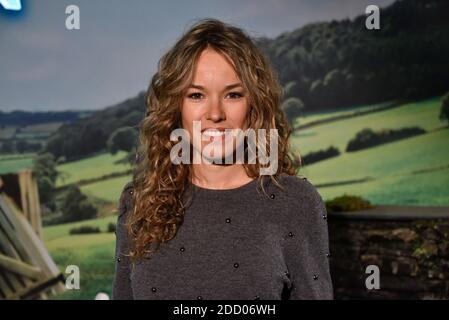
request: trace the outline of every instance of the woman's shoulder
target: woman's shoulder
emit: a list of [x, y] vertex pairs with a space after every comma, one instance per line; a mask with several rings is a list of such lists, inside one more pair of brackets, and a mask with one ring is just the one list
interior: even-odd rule
[[316, 200], [317, 197], [322, 198], [314, 184], [308, 179], [306, 177], [298, 176], [285, 175], [277, 176], [277, 180], [287, 195], [292, 196], [295, 198], [307, 198]]
[[[325, 231], [327, 215], [326, 205], [321, 195], [313, 183], [308, 179], [304, 177], [294, 176], [281, 176], [278, 180], [279, 184], [283, 187], [283, 191], [279, 192], [281, 205], [279, 207], [283, 213], [284, 221], [287, 221], [288, 225], [297, 225], [302, 227], [300, 228], [314, 233], [318, 229], [320, 233]], [[274, 199], [278, 199], [277, 195]]]
[[316, 186], [307, 178], [298, 176], [288, 176], [284, 175], [277, 178], [278, 183], [282, 187], [282, 191], [278, 188], [279, 199], [282, 207], [290, 213], [286, 214], [291, 218], [291, 214], [304, 218], [310, 218], [315, 219], [313, 215], [322, 216], [324, 213], [325, 207], [323, 199]]
[[134, 191], [134, 186], [133, 181], [129, 181], [122, 187], [119, 203], [119, 216], [120, 216], [126, 213], [130, 207], [132, 203], [132, 198]]
[[133, 189], [134, 187], [134, 183], [131, 179], [131, 181], [129, 181], [124, 185], [123, 190], [123, 191], [127, 191]]

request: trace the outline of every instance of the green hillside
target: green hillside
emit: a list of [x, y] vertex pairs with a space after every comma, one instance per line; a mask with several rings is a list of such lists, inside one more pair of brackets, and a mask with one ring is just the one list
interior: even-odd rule
[[25, 154], [21, 155], [15, 154], [12, 154], [8, 155], [1, 155], [0, 158], [0, 174], [10, 173], [15, 172], [17, 172], [24, 169], [31, 168], [32, 168], [32, 159], [34, 155], [35, 154]]
[[449, 166], [444, 169], [416, 175], [412, 174], [389, 176], [383, 176], [373, 181], [368, 182], [323, 188], [317, 188], [324, 199], [330, 199], [344, 194], [359, 195], [367, 199], [376, 204], [406, 205], [427, 206], [447, 206], [449, 202]]
[[400, 175], [423, 169], [434, 168], [445, 165], [449, 165], [449, 148], [446, 147], [448, 143], [449, 135], [449, 130], [440, 130], [431, 133], [378, 146], [357, 152], [345, 153], [337, 157], [322, 161], [305, 167], [308, 173], [316, 183], [322, 183], [334, 181], [357, 179], [368, 176], [375, 178], [387, 176]]
[[353, 138], [357, 132], [364, 128], [370, 128], [374, 130], [385, 128], [398, 128], [412, 126], [419, 126], [426, 130], [430, 130], [441, 127], [442, 124], [438, 118], [441, 102], [440, 97], [433, 98], [411, 103], [404, 104], [403, 106], [388, 110], [365, 115], [315, 126], [305, 130], [301, 130], [292, 134], [292, 144], [300, 148], [302, 154], [317, 150], [326, 148], [332, 144], [343, 152], [349, 140]]
[[58, 187], [88, 179], [93, 179], [103, 177], [103, 176], [115, 173], [126, 172], [130, 170], [131, 166], [126, 163], [117, 163], [117, 161], [121, 160], [126, 156], [125, 152], [121, 151], [114, 155], [106, 152], [80, 160], [71, 162], [57, 166], [57, 170], [62, 173], [57, 182]]
[[[346, 193], [361, 195], [377, 204], [403, 204], [440, 205], [449, 203], [449, 192], [448, 188], [449, 184], [448, 168], [449, 164], [449, 149], [447, 145], [449, 138], [449, 129], [440, 129], [442, 125], [438, 118], [438, 114], [441, 102], [439, 97], [412, 103], [408, 103], [398, 108], [316, 126], [306, 130], [295, 133], [293, 140], [293, 144], [303, 155], [310, 151], [326, 148], [331, 145], [337, 146], [342, 153], [340, 156], [304, 166], [299, 172], [318, 186], [320, 192], [326, 200]], [[356, 132], [366, 127], [374, 129], [407, 127], [408, 126], [420, 126], [430, 133], [350, 153], [344, 152], [347, 142], [355, 136]], [[372, 179], [368, 182], [320, 187], [322, 185], [362, 179], [368, 177]]]
[[125, 184], [132, 179], [131, 175], [122, 176], [88, 184], [81, 187], [81, 191], [87, 195], [102, 199], [113, 202], [119, 201], [118, 200], [121, 192]]

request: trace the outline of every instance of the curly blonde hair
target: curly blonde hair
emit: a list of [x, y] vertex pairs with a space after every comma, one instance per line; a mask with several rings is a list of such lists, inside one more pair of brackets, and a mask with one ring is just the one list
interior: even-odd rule
[[[185, 207], [184, 197], [192, 177], [191, 167], [187, 164], [173, 164], [170, 158], [171, 148], [178, 142], [170, 141], [170, 135], [173, 130], [181, 127], [181, 107], [182, 99], [191, 83], [197, 59], [204, 48], [211, 48], [226, 57], [232, 62], [238, 76], [248, 94], [251, 111], [248, 115], [249, 127], [255, 130], [264, 129], [268, 132], [272, 129], [278, 129], [278, 172], [270, 177], [278, 186], [276, 175], [296, 175], [301, 162], [294, 161], [289, 150], [289, 138], [291, 131], [281, 107], [282, 89], [276, 75], [266, 59], [247, 34], [241, 29], [214, 19], [203, 19], [193, 25], [159, 61], [157, 71], [152, 78], [146, 97], [147, 112], [140, 124], [140, 144], [133, 179], [134, 190], [133, 199], [135, 204], [127, 222], [130, 241], [130, 250], [129, 254], [134, 261], [148, 253], [157, 251], [161, 243], [167, 242], [175, 237], [178, 228], [184, 219]], [[258, 185], [263, 188], [262, 177], [259, 173], [261, 163], [249, 164], [243, 163], [247, 176], [259, 179]], [[269, 138], [265, 149], [269, 150]]]

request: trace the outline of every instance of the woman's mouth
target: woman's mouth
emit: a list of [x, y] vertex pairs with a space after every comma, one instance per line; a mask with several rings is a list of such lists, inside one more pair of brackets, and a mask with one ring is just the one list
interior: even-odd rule
[[205, 138], [210, 138], [210, 137], [214, 138], [223, 136], [225, 133], [224, 129], [207, 129], [203, 131], [203, 136], [207, 137]]
[[202, 133], [203, 141], [211, 141], [209, 142], [225, 139], [232, 136], [233, 132], [234, 131], [230, 128], [206, 128]]

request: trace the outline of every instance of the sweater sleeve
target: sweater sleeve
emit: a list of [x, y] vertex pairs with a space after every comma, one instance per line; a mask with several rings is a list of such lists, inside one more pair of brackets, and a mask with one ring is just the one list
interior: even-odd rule
[[286, 254], [287, 266], [291, 283], [289, 300], [329, 300], [333, 299], [333, 287], [330, 274], [329, 259], [330, 254], [329, 249], [329, 244], [327, 220], [327, 214], [325, 204], [320, 195], [312, 183], [305, 179], [301, 179], [299, 185], [301, 189], [293, 188], [296, 195], [296, 199], [301, 199], [301, 203], [291, 207], [294, 216], [289, 227], [290, 231], [286, 238]]
[[131, 267], [129, 258], [126, 254], [128, 253], [128, 235], [126, 225], [125, 226], [131, 207], [131, 195], [132, 185], [129, 181], [125, 186], [122, 191], [119, 202], [118, 215], [116, 227], [116, 237], [115, 260], [115, 271], [112, 292], [112, 300], [133, 300], [133, 295], [130, 279], [130, 267]]

